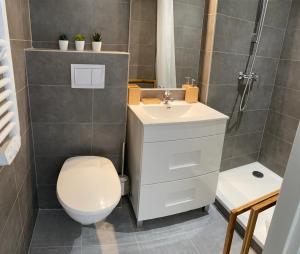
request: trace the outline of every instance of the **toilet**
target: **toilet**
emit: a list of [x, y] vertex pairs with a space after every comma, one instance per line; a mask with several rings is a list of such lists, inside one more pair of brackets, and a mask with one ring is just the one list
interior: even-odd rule
[[76, 221], [84, 225], [95, 223], [104, 219], [108, 216], [117, 205], [121, 197], [121, 187], [119, 178], [116, 169], [110, 160], [104, 157], [90, 156], [80, 156], [67, 159], [63, 165], [58, 178], [57, 185], [57, 196], [60, 203], [68, 215]]

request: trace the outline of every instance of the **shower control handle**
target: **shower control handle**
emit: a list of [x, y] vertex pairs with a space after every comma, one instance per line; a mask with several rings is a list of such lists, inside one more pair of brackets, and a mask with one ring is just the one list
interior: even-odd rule
[[247, 79], [257, 81], [259, 79], [259, 75], [253, 72], [249, 74], [246, 74], [242, 72], [239, 72], [238, 80], [242, 80]]

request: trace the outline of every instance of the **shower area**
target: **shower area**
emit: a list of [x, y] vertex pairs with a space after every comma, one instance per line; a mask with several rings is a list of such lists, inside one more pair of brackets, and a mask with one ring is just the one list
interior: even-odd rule
[[[293, 143], [300, 117], [300, 1], [296, 0], [243, 0], [212, 0], [207, 2], [204, 15], [203, 36], [200, 67], [201, 101], [229, 116], [223, 151], [217, 195], [217, 202], [227, 212], [248, 202], [280, 188]], [[254, 235], [255, 243], [263, 249], [274, 208], [270, 208], [259, 216]], [[244, 228], [247, 224], [249, 213], [238, 217], [239, 224]]]

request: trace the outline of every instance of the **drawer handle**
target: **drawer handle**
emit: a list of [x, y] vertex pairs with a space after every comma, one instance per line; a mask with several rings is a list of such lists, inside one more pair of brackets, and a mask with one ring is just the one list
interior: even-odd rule
[[192, 201], [194, 200], [190, 198], [188, 199], [184, 199], [186, 200], [179, 201], [168, 203], [167, 202], [165, 206], [168, 207], [170, 207], [179, 205], [187, 203]]
[[172, 170], [176, 170], [189, 168], [199, 166], [199, 164], [191, 163], [187, 164], [174, 166], [172, 166], [168, 169], [171, 171]]

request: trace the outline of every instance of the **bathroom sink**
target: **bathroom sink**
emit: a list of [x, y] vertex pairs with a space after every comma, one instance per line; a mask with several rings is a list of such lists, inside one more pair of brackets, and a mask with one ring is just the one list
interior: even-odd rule
[[129, 107], [144, 125], [155, 124], [166, 124], [170, 123], [191, 122], [203, 121], [212, 120], [223, 120], [228, 118], [227, 116], [201, 103], [196, 103], [190, 104], [183, 101], [173, 101], [166, 105], [162, 103], [160, 104], [146, 105], [142, 103], [138, 105], [129, 105]]

